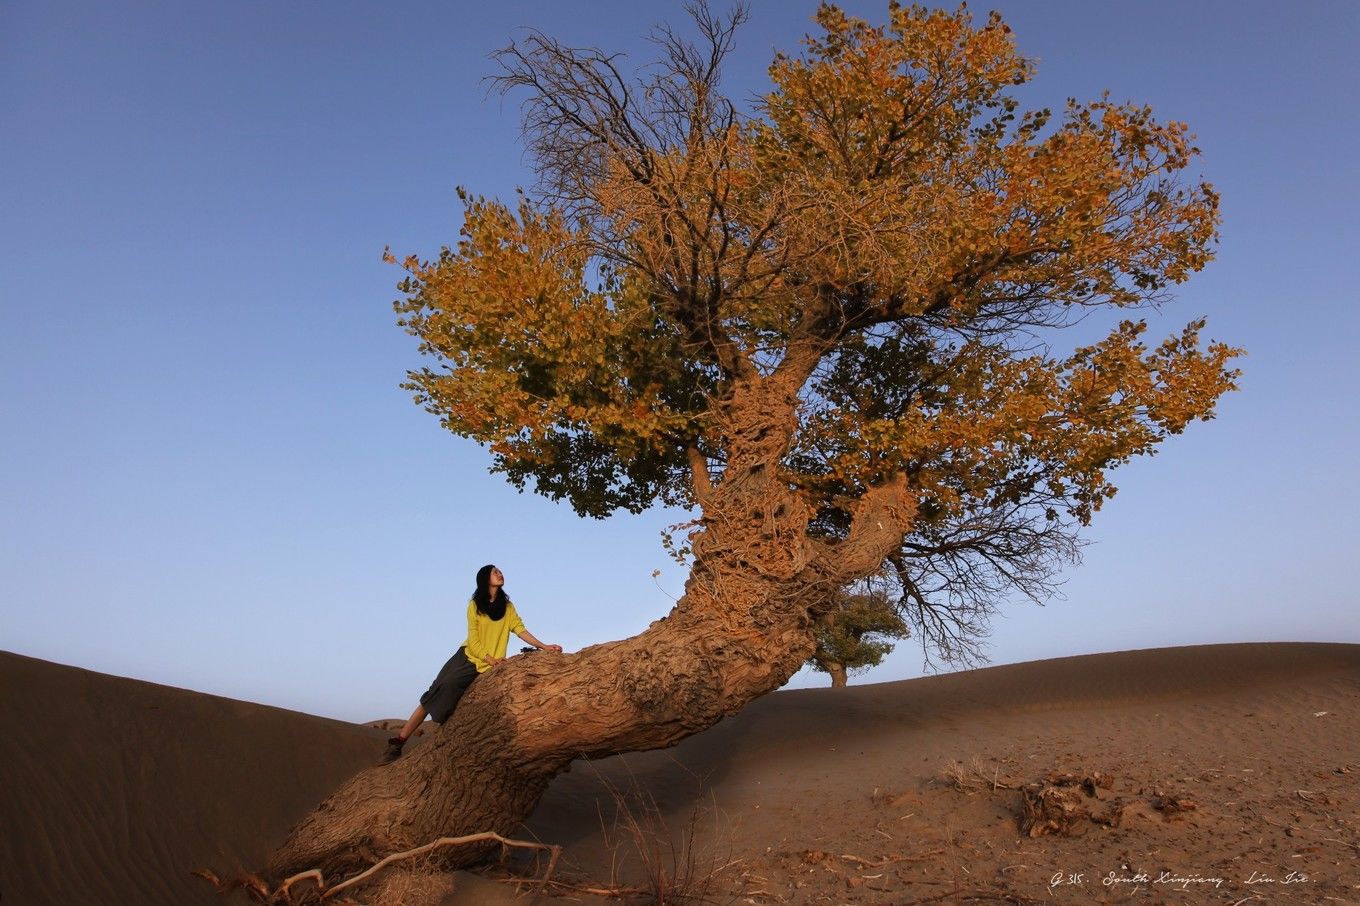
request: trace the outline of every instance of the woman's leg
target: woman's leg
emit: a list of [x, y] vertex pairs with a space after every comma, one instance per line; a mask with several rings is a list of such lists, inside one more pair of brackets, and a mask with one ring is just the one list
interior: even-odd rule
[[382, 758], [382, 763], [389, 763], [400, 756], [404, 745], [428, 715], [441, 724], [449, 718], [462, 695], [477, 676], [476, 668], [466, 658], [464, 649], [460, 647], [443, 667], [428, 691], [421, 696], [421, 702], [412, 713], [399, 735], [389, 739], [387, 749]]
[[398, 736], [403, 742], [409, 739], [414, 732], [425, 719], [427, 715], [427, 711], [423, 705], [418, 705], [415, 709], [401, 731]]
[[390, 763], [401, 756], [404, 745], [427, 716], [427, 709], [422, 705], [418, 705], [413, 712], [398, 736], [390, 738], [386, 749], [381, 760], [382, 764]]

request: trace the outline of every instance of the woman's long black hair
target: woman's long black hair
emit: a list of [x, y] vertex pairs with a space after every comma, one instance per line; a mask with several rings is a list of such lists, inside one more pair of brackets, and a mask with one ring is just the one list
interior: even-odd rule
[[476, 581], [477, 585], [473, 598], [477, 610], [494, 621], [500, 621], [504, 616], [509, 599], [505, 592], [503, 587], [498, 588], [495, 599], [490, 598], [489, 577], [495, 565], [489, 564], [478, 570]]

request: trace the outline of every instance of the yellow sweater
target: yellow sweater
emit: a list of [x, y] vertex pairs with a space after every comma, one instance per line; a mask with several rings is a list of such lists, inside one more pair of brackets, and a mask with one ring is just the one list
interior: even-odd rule
[[468, 606], [468, 635], [464, 645], [466, 656], [480, 674], [490, 668], [488, 657], [505, 658], [510, 632], [522, 635], [525, 631], [525, 627], [512, 603], [507, 602], [505, 614], [501, 620], [493, 620], [478, 611], [474, 600], [470, 600]]

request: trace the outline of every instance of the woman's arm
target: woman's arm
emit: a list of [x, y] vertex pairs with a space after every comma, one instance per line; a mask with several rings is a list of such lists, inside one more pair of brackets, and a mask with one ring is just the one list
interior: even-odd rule
[[550, 651], [558, 653], [562, 653], [562, 647], [559, 645], [548, 645], [543, 643], [525, 629], [525, 630], [515, 633], [519, 638], [531, 645], [541, 650]]

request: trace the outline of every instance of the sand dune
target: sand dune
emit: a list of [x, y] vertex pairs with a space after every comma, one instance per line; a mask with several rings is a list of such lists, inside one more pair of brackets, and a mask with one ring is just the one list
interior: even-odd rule
[[[611, 847], [596, 802], [635, 783], [656, 797], [666, 824], [674, 829], [702, 815], [701, 848], [739, 858], [746, 889], [768, 892], [756, 902], [914, 902], [952, 890], [980, 893], [977, 902], [996, 902], [1000, 892], [1047, 902], [1237, 903], [1247, 896], [1274, 903], [1360, 902], [1360, 645], [1248, 644], [1135, 651], [1058, 659], [885, 684], [780, 692], [668, 752], [639, 753], [577, 768], [556, 781], [528, 825], [544, 839], [567, 844], [587, 876], [607, 874], [613, 858], [633, 855], [626, 844]], [[1027, 837], [1017, 827], [1018, 787], [1055, 771], [1112, 775], [1114, 790], [1106, 796], [1128, 803], [1128, 819], [1120, 828], [1077, 826], [1078, 837]], [[1187, 797], [1198, 808], [1165, 820], [1149, 804], [1158, 793]], [[1219, 885], [1156, 883], [1162, 873], [1223, 878]], [[961, 766], [977, 781], [961, 789], [941, 776]], [[862, 872], [846, 854], [874, 863], [901, 855], [905, 860]], [[1050, 885], [1058, 872], [1084, 876], [1081, 884]], [[1149, 882], [1103, 881], [1111, 874], [1136, 878], [1143, 870]], [[1290, 871], [1308, 875], [1308, 882], [1283, 884]]]
[[110, 904], [221, 904], [206, 883], [187, 874], [195, 866], [257, 867], [294, 821], [350, 774], [371, 761], [382, 734], [345, 723], [64, 666], [7, 653], [0, 655], [0, 686], [6, 691], [0, 710], [0, 821], [5, 829], [0, 850], [0, 901], [4, 906]]
[[[1060, 659], [887, 684], [779, 692], [671, 750], [578, 764], [553, 785], [523, 833], [566, 846], [565, 878], [636, 884], [645, 873], [629, 838], [615, 825], [615, 792], [656, 803], [653, 825], [682, 840], [693, 823], [693, 854], [702, 870], [726, 866], [714, 883], [755, 903], [928, 902], [1237, 902], [1360, 903], [1360, 645], [1268, 644], [1163, 649]], [[207, 904], [223, 902], [187, 872], [194, 866], [256, 866], [292, 824], [350, 773], [371, 763], [381, 746], [381, 731], [0, 653], [1, 822], [0, 904]], [[1103, 777], [1098, 806], [1119, 811], [1118, 826], [1076, 820], [1068, 836], [1023, 834], [1017, 822], [1021, 786], [1057, 771]], [[509, 886], [473, 882], [446, 903], [511, 899]]]

